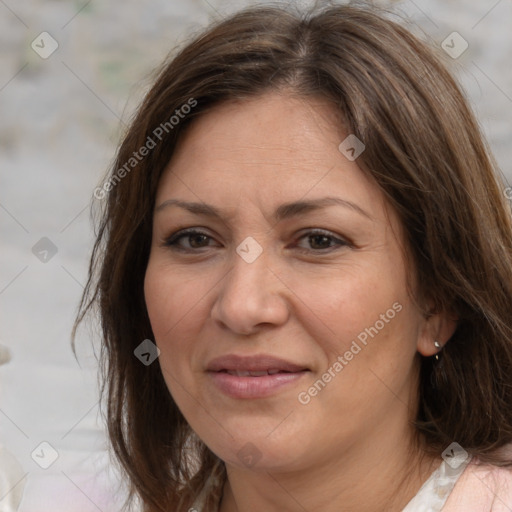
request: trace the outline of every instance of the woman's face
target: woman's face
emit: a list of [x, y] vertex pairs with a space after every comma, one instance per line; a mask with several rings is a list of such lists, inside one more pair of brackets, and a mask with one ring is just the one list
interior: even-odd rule
[[[359, 168], [348, 143], [339, 150], [340, 143], [350, 134], [342, 132], [331, 106], [321, 99], [298, 99], [273, 92], [247, 102], [223, 104], [198, 119], [181, 141], [158, 186], [151, 253], [145, 278], [145, 297], [155, 340], [161, 352], [158, 360], [171, 395], [194, 431], [219, 457], [234, 467], [290, 470], [325, 462], [326, 458], [338, 458], [356, 446], [377, 446], [384, 434], [403, 440], [416, 402], [418, 349], [427, 356], [435, 336], [407, 293], [405, 260], [400, 246], [403, 232], [395, 214], [387, 209], [381, 191]], [[199, 233], [183, 234], [191, 228]]]

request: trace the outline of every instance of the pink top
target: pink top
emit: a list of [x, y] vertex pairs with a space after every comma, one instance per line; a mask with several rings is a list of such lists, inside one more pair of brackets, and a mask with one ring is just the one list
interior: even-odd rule
[[[409, 503], [401, 512], [512, 512], [512, 468], [500, 467], [481, 463], [475, 456], [462, 464], [451, 465], [444, 461], [425, 483], [414, 498]], [[206, 497], [215, 486], [221, 485], [220, 481], [212, 474], [209, 480], [195, 502], [189, 512], [207, 512], [205, 506]], [[512, 445], [505, 447], [511, 452], [507, 456], [512, 460]]]
[[472, 459], [457, 481], [441, 512], [512, 512], [512, 468], [503, 468], [479, 463], [476, 459]]

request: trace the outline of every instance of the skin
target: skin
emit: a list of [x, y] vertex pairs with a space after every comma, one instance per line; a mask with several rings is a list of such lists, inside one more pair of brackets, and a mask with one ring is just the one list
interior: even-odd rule
[[[415, 417], [419, 354], [430, 356], [435, 354], [434, 339], [444, 345], [457, 325], [443, 312], [424, 318], [408, 293], [401, 224], [375, 183], [337, 149], [346, 136], [331, 106], [320, 98], [300, 98], [274, 91], [248, 101], [223, 103], [199, 118], [182, 139], [158, 186], [152, 244], [145, 280], [145, 298], [156, 344], [161, 351], [159, 360], [168, 389], [193, 430], [226, 464], [228, 475], [220, 512], [342, 510], [346, 511], [401, 511], [442, 460], [424, 456], [415, 444], [408, 421]], [[306, 366], [311, 370], [295, 383], [264, 399], [235, 399], [221, 393], [204, 369], [213, 358], [233, 353], [241, 355], [270, 354]], [[403, 307], [306, 406], [298, 401], [298, 394], [308, 390], [349, 347], [358, 334], [376, 323], [396, 302]], [[326, 197], [334, 196], [356, 203], [369, 217], [349, 208], [336, 205], [277, 222], [271, 216], [281, 203]], [[222, 220], [194, 214], [174, 205], [157, 209], [168, 199], [204, 202], [223, 210]], [[254, 238], [264, 251], [253, 263], [247, 263], [235, 250], [248, 235]], [[177, 244], [192, 251], [186, 254], [164, 244], [169, 236], [185, 228], [196, 228], [208, 237], [185, 237]], [[250, 467], [237, 454], [243, 447], [260, 460]], [[331, 238], [303, 236], [316, 229], [326, 230]]]

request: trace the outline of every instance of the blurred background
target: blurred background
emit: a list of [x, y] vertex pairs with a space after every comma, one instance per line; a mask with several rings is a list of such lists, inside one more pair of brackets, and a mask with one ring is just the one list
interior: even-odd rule
[[[0, 0], [0, 223], [2, 246], [0, 259], [0, 362], [0, 450], [0, 512], [90, 512], [120, 510], [123, 493], [118, 476], [108, 459], [107, 445], [98, 402], [97, 366], [93, 351], [99, 340], [92, 330], [82, 329], [77, 340], [77, 361], [71, 349], [70, 334], [81, 292], [86, 281], [88, 260], [94, 239], [90, 216], [93, 191], [105, 174], [131, 114], [149, 86], [150, 73], [167, 54], [210, 23], [254, 2], [238, 0], [151, 0], [143, 2], [132, 0]], [[512, 0], [482, 0], [475, 2], [452, 0], [382, 1], [378, 5], [392, 5], [412, 31], [441, 50], [467, 93], [504, 176], [512, 181]], [[299, 8], [313, 5], [306, 0], [294, 2]]]

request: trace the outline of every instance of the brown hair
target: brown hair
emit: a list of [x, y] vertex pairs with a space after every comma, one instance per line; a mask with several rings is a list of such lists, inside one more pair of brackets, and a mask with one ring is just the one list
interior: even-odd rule
[[[442, 352], [443, 369], [434, 365], [431, 358], [421, 357], [419, 404], [415, 425], [432, 453], [440, 453], [454, 440], [468, 452], [496, 465], [508, 465], [512, 462], [495, 451], [512, 440], [512, 227], [510, 211], [496, 167], [465, 98], [435, 52], [399, 24], [372, 9], [344, 5], [319, 9], [302, 16], [284, 8], [262, 7], [242, 11], [208, 29], [162, 66], [153, 86], [141, 104], [119, 148], [112, 170], [98, 233], [91, 258], [89, 277], [74, 330], [94, 305], [99, 307], [102, 331], [102, 396], [106, 395], [108, 432], [114, 453], [128, 477], [132, 495], [141, 497], [146, 511], [186, 510], [214, 469], [224, 479], [225, 466], [193, 433], [170, 395], [158, 364], [144, 366], [134, 355], [134, 350], [144, 339], [154, 339], [145, 304], [143, 286], [151, 242], [153, 208], [159, 179], [176, 147], [181, 132], [210, 107], [224, 101], [254, 97], [270, 90], [290, 91], [302, 97], [320, 96], [330, 100], [348, 129], [367, 146], [357, 162], [376, 181], [403, 223], [407, 247], [422, 297], [434, 299], [438, 311], [453, 311], [459, 318], [458, 327]], [[156, 143], [155, 128], [166, 127], [156, 146], [130, 169], [125, 165], [150, 138]], [[195, 103], [176, 125], [167, 121], [182, 105]], [[197, 465], [189, 456], [189, 447], [199, 456]]]

